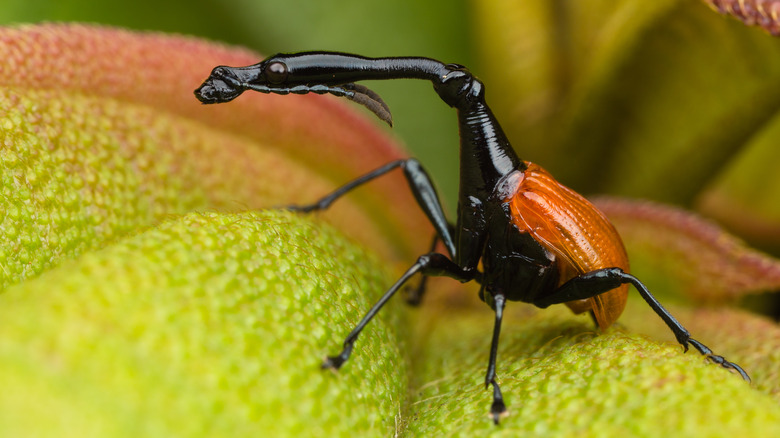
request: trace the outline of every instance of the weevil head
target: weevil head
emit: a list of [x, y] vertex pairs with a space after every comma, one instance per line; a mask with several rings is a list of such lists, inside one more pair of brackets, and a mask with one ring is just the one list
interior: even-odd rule
[[196, 97], [204, 104], [209, 104], [227, 102], [236, 98], [244, 91], [251, 88], [255, 91], [267, 93], [276, 92], [275, 88], [284, 88], [283, 84], [287, 78], [287, 68], [284, 62], [275, 59], [275, 56], [256, 64], [244, 67], [219, 66], [213, 69], [209, 77], [195, 92]]
[[220, 66], [213, 69], [211, 75], [195, 92], [196, 97], [204, 104], [222, 103], [233, 100], [246, 90], [283, 95], [315, 93], [320, 94], [329, 93], [339, 97], [345, 97], [366, 107], [381, 119], [392, 126], [392, 117], [388, 106], [376, 93], [364, 86], [349, 82], [357, 75], [348, 69], [343, 58], [350, 56], [337, 53], [311, 52], [296, 54], [276, 54], [256, 64], [244, 67], [236, 67]]
[[243, 92], [242, 82], [237, 74], [235, 68], [224, 66], [218, 66], [213, 69], [210, 75], [199, 88], [195, 89], [195, 96], [204, 104], [210, 104], [226, 102], [233, 100]]

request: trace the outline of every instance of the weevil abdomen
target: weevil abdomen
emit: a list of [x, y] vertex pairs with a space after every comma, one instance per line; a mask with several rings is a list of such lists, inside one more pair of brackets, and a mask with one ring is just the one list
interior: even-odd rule
[[[559, 285], [581, 274], [604, 268], [617, 267], [629, 273], [629, 263], [623, 243], [614, 226], [595, 206], [582, 196], [555, 180], [546, 170], [535, 164], [526, 162], [527, 168], [517, 179], [517, 186], [505, 200], [509, 205], [512, 222], [519, 231], [531, 234], [543, 247], [556, 255], [556, 261], [560, 276]], [[615, 322], [625, 307], [628, 285], [624, 284], [618, 288], [591, 298], [566, 303], [576, 314], [592, 310], [599, 326], [603, 329]]]

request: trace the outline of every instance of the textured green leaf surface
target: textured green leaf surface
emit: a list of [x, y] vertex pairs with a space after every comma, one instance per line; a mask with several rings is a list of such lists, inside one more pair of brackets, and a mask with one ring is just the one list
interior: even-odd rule
[[[234, 213], [315, 197], [335, 187], [326, 177], [335, 161], [339, 170], [397, 158], [401, 154], [370, 125], [342, 107], [322, 98], [238, 103], [235, 116], [227, 109], [198, 106], [191, 92], [214, 64], [252, 62], [257, 56], [188, 39], [91, 27], [57, 25], [0, 29], [0, 47], [8, 68], [0, 73], [1, 264], [3, 293], [0, 298], [2, 384], [0, 436], [85, 436], [245, 436], [261, 429], [271, 434], [342, 435], [346, 429], [383, 436], [393, 430], [406, 389], [404, 367], [396, 356], [401, 343], [380, 319], [374, 326], [374, 341], [362, 342], [359, 355], [372, 359], [342, 378], [318, 371], [324, 352], [330, 352], [389, 280], [386, 268], [327, 227], [284, 213]], [[391, 258], [407, 241], [387, 241], [362, 211], [346, 200], [328, 219]], [[410, 204], [393, 191], [381, 195], [381, 184], [371, 193], [396, 208], [374, 216], [392, 229], [393, 217], [420, 224], [420, 217], [403, 213]], [[299, 149], [324, 153], [318, 160], [295, 157]], [[349, 149], [374, 145], [357, 156]], [[321, 177], [307, 167], [321, 165]]]
[[[462, 313], [455, 309], [446, 314], [426, 312], [423, 330], [430, 335], [419, 354], [425, 359], [415, 363], [412, 373], [416, 399], [412, 404], [409, 428], [412, 436], [469, 436], [480, 434], [495, 436], [720, 436], [743, 435], [770, 436], [780, 431], [780, 405], [768, 395], [755, 390], [737, 376], [709, 364], [693, 351], [686, 354], [672, 344], [659, 344], [620, 328], [613, 328], [604, 334], [595, 333], [588, 319], [574, 317], [563, 307], [541, 311], [522, 305], [510, 306], [502, 335], [498, 373], [510, 414], [497, 429], [487, 418], [491, 391], [484, 388], [484, 374], [492, 320], [490, 311]], [[640, 300], [633, 300], [622, 320], [631, 328], [633, 321], [658, 320]], [[697, 334], [733, 357], [739, 349], [730, 348], [722, 341], [729, 335], [697, 330]], [[685, 323], [693, 318], [682, 312], [681, 317]], [[746, 347], [740, 360], [751, 354]], [[659, 327], [653, 327], [656, 334], [662, 332]]]
[[0, 308], [0, 428], [5, 436], [250, 436], [261, 432], [267, 436], [368, 434], [378, 436], [391, 434], [406, 391], [406, 374], [395, 332], [381, 319], [372, 324], [372, 333], [356, 348], [356, 358], [339, 375], [318, 371], [321, 356], [339, 345], [333, 340], [345, 334], [390, 279], [376, 259], [350, 244], [330, 228], [293, 215], [272, 213], [193, 214], [172, 220], [67, 263], [36, 279], [5, 291]]

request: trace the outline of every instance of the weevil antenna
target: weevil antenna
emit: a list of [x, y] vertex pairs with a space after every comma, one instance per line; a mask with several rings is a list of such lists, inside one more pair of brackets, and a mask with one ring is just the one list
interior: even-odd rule
[[387, 123], [389, 126], [393, 126], [392, 116], [389, 107], [377, 93], [365, 86], [358, 84], [350, 83], [343, 86], [344, 88], [353, 92], [352, 96], [346, 95], [347, 98], [366, 107], [372, 112], [381, 120]]

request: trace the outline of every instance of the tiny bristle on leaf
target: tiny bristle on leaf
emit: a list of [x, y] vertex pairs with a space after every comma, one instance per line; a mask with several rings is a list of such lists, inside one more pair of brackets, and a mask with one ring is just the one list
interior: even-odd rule
[[366, 107], [382, 120], [392, 127], [393, 124], [392, 117], [389, 107], [377, 93], [363, 85], [351, 83], [349, 84], [345, 84], [343, 87], [353, 92], [352, 96], [347, 96], [349, 99]]
[[774, 36], [780, 36], [780, 0], [703, 0], [714, 9], [722, 14], [730, 15], [739, 19], [748, 26], [759, 26]]

